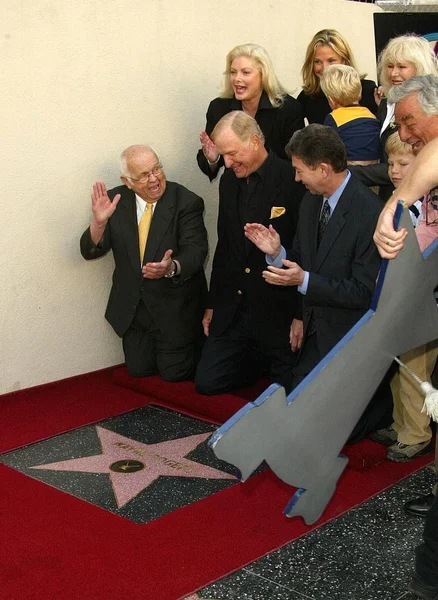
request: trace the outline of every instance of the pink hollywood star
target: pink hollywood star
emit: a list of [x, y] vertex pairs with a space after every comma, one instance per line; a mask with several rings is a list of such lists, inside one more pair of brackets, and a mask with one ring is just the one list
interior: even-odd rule
[[118, 508], [122, 507], [161, 476], [193, 477], [211, 479], [236, 479], [233, 475], [184, 458], [189, 453], [209, 437], [210, 433], [198, 434], [154, 444], [145, 444], [103, 428], [96, 425], [96, 431], [99, 438], [102, 450], [102, 454], [29, 467], [33, 469], [63, 471], [75, 471], [91, 473], [108, 473], [112, 485]]

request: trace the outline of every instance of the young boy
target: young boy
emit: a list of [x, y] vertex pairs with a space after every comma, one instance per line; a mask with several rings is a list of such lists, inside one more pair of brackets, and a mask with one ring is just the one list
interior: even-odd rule
[[333, 111], [326, 118], [324, 124], [334, 128], [338, 133], [347, 149], [348, 163], [365, 165], [378, 163], [380, 154], [380, 132], [381, 124], [368, 108], [358, 105], [361, 97], [361, 82], [358, 72], [352, 67], [345, 65], [332, 65], [325, 69], [320, 81], [321, 88], [326, 96]]
[[[384, 444], [390, 445], [387, 452], [387, 458], [397, 462], [403, 462], [425, 454], [431, 451], [431, 440], [432, 434], [428, 415], [422, 412], [424, 398], [417, 384], [405, 370], [399, 368], [391, 380], [391, 389], [394, 403], [393, 414], [394, 423], [389, 428], [376, 431], [370, 437], [374, 440]], [[399, 186], [415, 158], [411, 145], [401, 142], [397, 131], [387, 139], [385, 148], [388, 155], [388, 174], [395, 188]], [[438, 342], [432, 342], [411, 350], [400, 356], [400, 360], [410, 368], [423, 381], [431, 381], [431, 377], [438, 354]], [[431, 240], [425, 241], [424, 231], [429, 238], [433, 232], [438, 237], [438, 225], [432, 233], [429, 223], [426, 227], [426, 221], [422, 209], [423, 203], [428, 201], [428, 197], [418, 201], [410, 207], [412, 220], [415, 227], [421, 251], [425, 249]], [[421, 311], [421, 306], [416, 308]]]
[[[411, 145], [401, 141], [397, 131], [389, 137], [385, 145], [385, 150], [388, 156], [388, 174], [391, 181], [395, 188], [399, 186], [406, 174], [415, 158]], [[422, 205], [423, 199], [420, 199], [409, 208], [414, 227], [418, 226], [421, 220], [422, 214]]]

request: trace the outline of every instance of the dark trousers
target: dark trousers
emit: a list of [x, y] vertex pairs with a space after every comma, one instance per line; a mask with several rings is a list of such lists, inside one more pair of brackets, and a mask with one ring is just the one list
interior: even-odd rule
[[289, 344], [276, 347], [265, 342], [259, 334], [257, 326], [253, 321], [248, 310], [242, 309], [238, 313], [232, 323], [222, 335], [216, 336], [210, 334], [205, 343], [200, 361], [197, 369], [195, 381], [198, 393], [210, 395], [225, 393], [231, 390], [251, 385], [260, 378], [263, 373], [270, 372], [273, 381], [285, 387], [287, 394], [291, 388], [295, 355], [291, 350]]
[[302, 347], [300, 351], [294, 371], [293, 378], [292, 389], [298, 386], [302, 381], [313, 369], [320, 361], [322, 357], [318, 345], [318, 340], [316, 332], [305, 337]]
[[432, 587], [436, 586], [438, 591], [438, 497], [435, 495], [435, 500], [427, 515], [423, 537], [423, 542], [416, 550], [416, 574], [421, 582], [426, 585]]
[[140, 300], [134, 319], [123, 337], [123, 347], [126, 365], [131, 376], [136, 377], [143, 377], [158, 373], [162, 379], [169, 381], [180, 381], [193, 378], [194, 372], [199, 354], [199, 344], [194, 340], [186, 344], [178, 345], [163, 338], [160, 331], [156, 326], [144, 302]]

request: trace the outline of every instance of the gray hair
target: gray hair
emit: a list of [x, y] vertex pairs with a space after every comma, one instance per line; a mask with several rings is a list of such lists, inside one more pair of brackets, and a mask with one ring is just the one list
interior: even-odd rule
[[230, 128], [242, 142], [245, 142], [254, 134], [258, 136], [263, 145], [265, 142], [265, 138], [256, 120], [252, 117], [242, 111], [233, 111], [224, 115], [216, 125], [210, 137], [214, 141], [218, 134], [225, 129]]
[[423, 76], [417, 76], [405, 81], [400, 86], [394, 86], [390, 89], [387, 100], [391, 103], [396, 103], [401, 101], [411, 94], [417, 93], [417, 98], [421, 109], [426, 115], [433, 116], [438, 115], [438, 77], [433, 75], [427, 75]]
[[119, 166], [121, 175], [124, 176], [129, 177], [131, 174], [128, 167], [128, 164], [132, 157], [138, 154], [148, 154], [152, 153], [156, 156], [159, 161], [158, 156], [154, 149], [150, 146], [137, 144], [138, 145], [132, 145], [127, 148], [121, 153], [119, 161]]

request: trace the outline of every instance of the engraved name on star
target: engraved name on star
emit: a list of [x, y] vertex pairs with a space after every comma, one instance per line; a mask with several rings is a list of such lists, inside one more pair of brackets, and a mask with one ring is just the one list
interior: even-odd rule
[[108, 473], [118, 508], [121, 508], [161, 476], [173, 476], [189, 478], [220, 479], [237, 479], [232, 475], [185, 458], [188, 454], [207, 439], [212, 433], [203, 433], [153, 444], [146, 444], [121, 435], [96, 425], [96, 430], [102, 450], [101, 454], [92, 456], [72, 459], [46, 464], [32, 466], [30, 469], [95, 473]]

